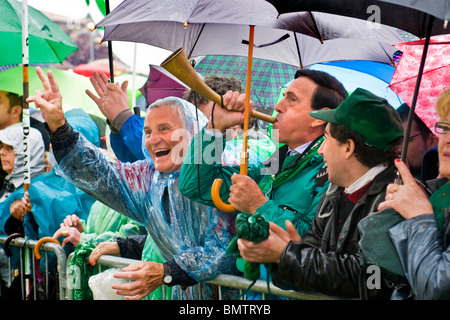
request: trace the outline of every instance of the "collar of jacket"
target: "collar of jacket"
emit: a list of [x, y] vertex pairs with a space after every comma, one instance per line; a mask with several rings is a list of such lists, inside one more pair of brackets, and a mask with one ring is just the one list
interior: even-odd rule
[[270, 157], [261, 163], [264, 167], [272, 167], [273, 162], [276, 164], [277, 172], [272, 172], [275, 176], [280, 174], [281, 172], [289, 169], [296, 165], [312, 148], [318, 149], [316, 144], [320, 145], [323, 141], [323, 134], [311, 142], [307, 148], [306, 148], [302, 154], [297, 154], [292, 156], [292, 157], [296, 156], [297, 158], [284, 168], [283, 167], [284, 162], [288, 155], [289, 148], [286, 144], [276, 150]]
[[[372, 195], [383, 194], [383, 198], [384, 200], [384, 195], [387, 185], [388, 184], [394, 181], [396, 174], [396, 170], [394, 165], [387, 166], [387, 168], [374, 178], [373, 182], [366, 194], [361, 197], [355, 207], [357, 206], [360, 201], [365, 201], [367, 197]], [[327, 202], [331, 202], [335, 203], [337, 200], [343, 193], [340, 191], [344, 189], [331, 183], [330, 184], [325, 194], [325, 201], [321, 207]], [[318, 208], [319, 218], [325, 218], [331, 215], [333, 210], [329, 212], [322, 213]], [[377, 208], [371, 208], [372, 210]]]

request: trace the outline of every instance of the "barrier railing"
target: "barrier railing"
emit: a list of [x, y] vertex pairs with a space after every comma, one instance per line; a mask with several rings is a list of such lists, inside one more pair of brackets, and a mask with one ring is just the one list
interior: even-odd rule
[[[27, 239], [22, 237], [18, 237], [11, 239], [0, 237], [0, 244], [4, 246], [6, 241], [8, 247], [3, 249], [2, 254], [6, 255], [5, 251], [9, 252], [11, 246], [19, 248], [19, 261], [20, 266], [18, 271], [13, 269], [11, 262], [12, 257], [8, 256], [7, 258], [9, 279], [4, 279], [11, 283], [15, 276], [20, 275], [22, 298], [23, 300], [31, 298], [37, 299], [38, 295], [38, 277], [36, 273], [36, 263], [35, 248], [39, 241]], [[45, 276], [44, 299], [48, 296], [50, 290], [55, 288], [49, 288], [49, 281], [50, 275], [48, 263], [48, 253], [51, 252], [56, 255], [56, 274], [58, 275], [59, 299], [63, 299], [67, 296], [66, 273], [66, 266], [67, 256], [62, 248], [59, 244], [47, 242], [40, 245], [40, 251], [44, 252], [45, 263], [44, 272], [41, 276]], [[28, 271], [25, 266], [29, 264]]]
[[[44, 257], [47, 257], [48, 252], [52, 252], [56, 254], [57, 265], [59, 300], [72, 300], [72, 288], [70, 284], [73, 279], [69, 279], [73, 273], [68, 268], [68, 263], [72, 257], [72, 253], [68, 258], [59, 244], [47, 242], [41, 245], [40, 250], [44, 252]], [[340, 299], [339, 297], [329, 296], [317, 293], [286, 290], [281, 289], [275, 286], [270, 282], [268, 287], [267, 281], [261, 280], [257, 280], [248, 291], [261, 293], [261, 299], [266, 299], [268, 294], [287, 298], [288, 299], [313, 300], [336, 300]], [[34, 297], [37, 297], [36, 288], [37, 288], [36, 281], [37, 278], [34, 270], [36, 270], [34, 249], [38, 241], [34, 240], [28, 240], [20, 237], [11, 240], [8, 245], [20, 248], [21, 268], [22, 271], [23, 263], [22, 258], [32, 261], [32, 274], [26, 278], [23, 271], [21, 272], [22, 292], [22, 299], [27, 299], [27, 294], [26, 281], [33, 281], [32, 290], [34, 290]], [[218, 299], [222, 300], [222, 288], [234, 288], [239, 289], [241, 294], [246, 291], [253, 282], [243, 277], [221, 274], [206, 283], [218, 286]], [[120, 257], [105, 255], [98, 259], [97, 264], [100, 273], [103, 267], [109, 267], [122, 268], [139, 261]], [[5, 244], [6, 238], [0, 237], [0, 244]], [[165, 291], [163, 287], [163, 297], [165, 297]], [[247, 299], [244, 294], [241, 299]], [[29, 249], [26, 253], [24, 249]], [[50, 288], [46, 288], [47, 293]], [[45, 271], [48, 272], [46, 265]], [[78, 276], [86, 276], [84, 275], [75, 275]], [[11, 274], [14, 271], [10, 270]]]
[[[270, 282], [268, 287], [267, 282], [263, 280], [257, 280], [251, 287], [249, 291], [258, 292], [262, 294], [262, 299], [265, 300], [268, 294], [284, 297], [288, 299], [313, 300], [338, 300], [343, 298], [318, 294], [320, 293], [285, 290], [279, 288], [275, 286]], [[254, 282], [245, 278], [233, 275], [221, 274], [213, 279], [205, 282], [218, 286], [219, 300], [222, 300], [222, 288], [226, 287], [239, 289], [241, 294]], [[101, 271], [101, 266], [122, 268], [139, 261], [119, 257], [104, 255], [99, 258], [97, 262]], [[241, 298], [245, 300], [245, 295]]]

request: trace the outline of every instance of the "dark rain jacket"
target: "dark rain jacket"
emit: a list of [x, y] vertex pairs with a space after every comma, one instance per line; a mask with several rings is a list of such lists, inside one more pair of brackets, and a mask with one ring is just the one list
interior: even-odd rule
[[[439, 229], [437, 220], [434, 214], [426, 214], [405, 220], [390, 229], [389, 233], [398, 254], [407, 278], [413, 290], [416, 299], [450, 299], [450, 269], [449, 265], [450, 257], [450, 205], [444, 208], [444, 215], [442, 232]], [[433, 193], [439, 193], [438, 197], [446, 197], [448, 203], [450, 195], [448, 192], [443, 192], [441, 188], [450, 183], [447, 178], [442, 178], [426, 183]]]
[[357, 223], [371, 212], [376, 211], [379, 203], [384, 201], [386, 188], [395, 178], [394, 166], [390, 166], [377, 176], [368, 190], [359, 200], [345, 219], [340, 223], [341, 231], [337, 231], [339, 217], [337, 213], [342, 202], [344, 195], [341, 188], [331, 184], [326, 193], [322, 196], [315, 219], [311, 230], [306, 233], [301, 242], [290, 242], [286, 248], [278, 264], [272, 267], [272, 282], [280, 288], [315, 292], [345, 298], [375, 298], [390, 298], [392, 291], [383, 282], [380, 290], [368, 290], [365, 286], [365, 271], [361, 268], [359, 258], [359, 234], [357, 228]]

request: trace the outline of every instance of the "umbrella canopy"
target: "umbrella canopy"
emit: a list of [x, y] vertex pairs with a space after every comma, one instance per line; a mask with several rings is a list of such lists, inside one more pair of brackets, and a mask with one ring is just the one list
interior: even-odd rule
[[450, 2], [447, 0], [435, 0], [431, 1], [425, 0], [379, 0], [381, 1], [394, 4], [399, 4], [434, 16], [442, 20], [447, 21], [450, 19]]
[[394, 108], [398, 108], [403, 102], [401, 98], [392, 90], [388, 87], [396, 68], [394, 66], [370, 61], [341, 61], [339, 62], [321, 63], [310, 66], [309, 69], [317, 70], [326, 72], [334, 76], [342, 83], [349, 94], [359, 87], [370, 91], [378, 96], [386, 99]]
[[[189, 16], [177, 16], [185, 11], [181, 9], [188, 5], [183, 1], [181, 5], [174, 1], [124, 1], [104, 19], [98, 23], [96, 27], [105, 27], [104, 40], [132, 41], [144, 43], [172, 51], [182, 47], [188, 57], [211, 55], [235, 55], [247, 57], [248, 53], [248, 24], [256, 24], [254, 39], [253, 58], [271, 60], [302, 67], [315, 63], [334, 60], [369, 60], [390, 63], [395, 50], [392, 45], [403, 41], [392, 28], [383, 26], [379, 29], [370, 27], [367, 22], [349, 18], [344, 24], [340, 18], [330, 21], [330, 15], [319, 15], [312, 21], [300, 13], [297, 19], [288, 19], [281, 22], [276, 19], [276, 10], [269, 4], [259, 0], [251, 0], [248, 8], [244, 7], [249, 1], [240, 2], [238, 7], [230, 6], [228, 2], [214, 1], [198, 1], [199, 7]], [[260, 20], [253, 18], [259, 16], [267, 17]], [[249, 13], [245, 20], [242, 12]], [[218, 7], [210, 8], [213, 4]]]
[[[327, 0], [266, 0], [276, 7], [282, 19], [285, 13], [305, 11], [314, 11], [352, 17], [367, 21], [374, 21], [382, 25], [394, 26], [421, 38], [426, 37], [426, 10], [421, 10], [421, 8], [433, 8], [433, 11], [441, 12], [448, 11], [441, 8], [448, 7], [448, 1], [444, 0], [429, 1], [425, 0], [384, 0], [380, 1], [376, 0], [335, 0], [331, 1]], [[432, 35], [446, 34], [448, 32], [442, 19], [436, 19], [432, 31]], [[402, 1], [420, 5], [415, 8], [410, 7], [398, 6]]]
[[[29, 6], [28, 14], [29, 16], [28, 30], [29, 58], [30, 63], [60, 63], [71, 53], [78, 49], [71, 39], [52, 21], [39, 11]], [[0, 10], [2, 18], [0, 21], [0, 50], [2, 53], [0, 56], [0, 65], [13, 64], [18, 64], [22, 63], [22, 3], [15, 0], [0, 0]]]
[[[88, 113], [104, 118], [104, 117], [93, 100], [88, 97], [84, 92], [87, 89], [96, 92], [89, 79], [89, 78], [76, 74], [71, 71], [62, 70], [51, 68], [42, 68], [45, 73], [50, 69], [53, 73], [59, 86], [59, 88], [64, 98], [63, 101], [63, 110], [66, 111], [76, 108], [82, 108]], [[22, 77], [22, 66], [14, 67], [0, 73], [0, 90], [11, 92], [21, 95], [23, 94]], [[29, 67], [29, 90], [33, 93], [37, 90], [43, 90], [42, 84], [35, 71], [35, 67]]]
[[[439, 119], [434, 107], [439, 94], [450, 87], [450, 35], [431, 37], [428, 49], [416, 104], [415, 108], [415, 112], [433, 133], [434, 125]], [[411, 107], [420, 63], [422, 56], [425, 40], [419, 40], [395, 45], [398, 49], [403, 51], [403, 55], [395, 71], [389, 86], [396, 93]]]
[[93, 64], [79, 64], [73, 68], [73, 72], [80, 75], [87, 77], [91, 77], [92, 76], [94, 72], [102, 73], [106, 74], [109, 79], [110, 75], [110, 71], [109, 67], [105, 65]]
[[149, 75], [147, 80], [140, 90], [145, 97], [149, 105], [159, 99], [171, 96], [182, 98], [184, 93], [188, 88], [180, 81], [163, 68], [159, 66], [150, 65], [150, 70]]
[[[251, 90], [251, 99], [256, 107], [267, 108], [273, 108], [276, 104], [280, 88], [282, 86], [290, 80], [294, 78], [295, 73], [298, 69], [298, 67], [264, 59], [253, 59], [252, 78], [253, 79]], [[245, 84], [247, 75], [246, 71], [247, 62], [247, 58], [238, 56], [214, 56], [210, 55], [203, 58], [196, 63], [195, 70], [203, 76], [220, 76], [235, 77]]]

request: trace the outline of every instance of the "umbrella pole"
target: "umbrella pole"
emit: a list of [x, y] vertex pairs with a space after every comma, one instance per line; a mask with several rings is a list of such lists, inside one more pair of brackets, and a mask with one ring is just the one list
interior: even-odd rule
[[[428, 15], [429, 19], [427, 29], [426, 37], [420, 64], [414, 92], [413, 97], [408, 116], [407, 123], [405, 131], [401, 157], [402, 161], [406, 161], [406, 157], [412, 120], [414, 116], [415, 109], [419, 91], [427, 53], [431, 35], [431, 31], [434, 23], [434, 16]], [[400, 175], [398, 175], [397, 179], [400, 184], [401, 182]]]
[[[248, 148], [247, 144], [248, 140], [248, 132], [250, 113], [249, 107], [250, 103], [251, 75], [252, 69], [253, 47], [254, 30], [254, 26], [250, 26], [249, 37], [248, 62], [246, 84], [245, 108], [244, 112], [243, 145], [243, 149], [241, 153], [240, 160], [240, 175], [247, 175], [248, 171]], [[226, 212], [232, 212], [237, 210], [230, 204], [227, 204], [222, 201], [220, 197], [220, 187], [222, 183], [222, 180], [217, 178], [214, 182], [211, 189], [211, 197], [216, 207], [220, 210]]]
[[[22, 0], [22, 53], [23, 75], [23, 100], [22, 104], [23, 120], [22, 124], [24, 137], [23, 139], [24, 153], [24, 192], [28, 191], [31, 181], [30, 152], [29, 148], [30, 118], [29, 107], [26, 100], [29, 95], [29, 57], [28, 13], [28, 7], [27, 0]], [[28, 248], [25, 248], [25, 288], [27, 296], [31, 289], [31, 270], [29, 257]]]
[[[108, 57], [109, 61], [110, 77], [110, 82], [113, 83], [114, 83], [114, 75], [113, 56], [112, 45], [112, 41], [108, 41]], [[106, 14], [107, 16], [110, 12], [110, 7], [109, 0], [107, 0], [105, 2], [105, 6]]]
[[247, 175], [248, 169], [248, 133], [250, 113], [249, 108], [250, 103], [251, 81], [252, 65], [253, 53], [254, 31], [254, 25], [250, 26], [249, 35], [248, 61], [246, 82], [246, 86], [245, 107], [244, 116], [243, 139], [243, 150], [241, 156], [240, 174]]
[[29, 95], [29, 60], [28, 27], [28, 9], [27, 0], [22, 1], [22, 43], [23, 57], [22, 61], [23, 67], [23, 99], [22, 103], [23, 121], [24, 144], [25, 158], [24, 162], [25, 166], [24, 173], [24, 181], [25, 191], [27, 191], [30, 184], [30, 164], [28, 143], [28, 139], [30, 128], [30, 117], [29, 108], [28, 104], [26, 100]]

